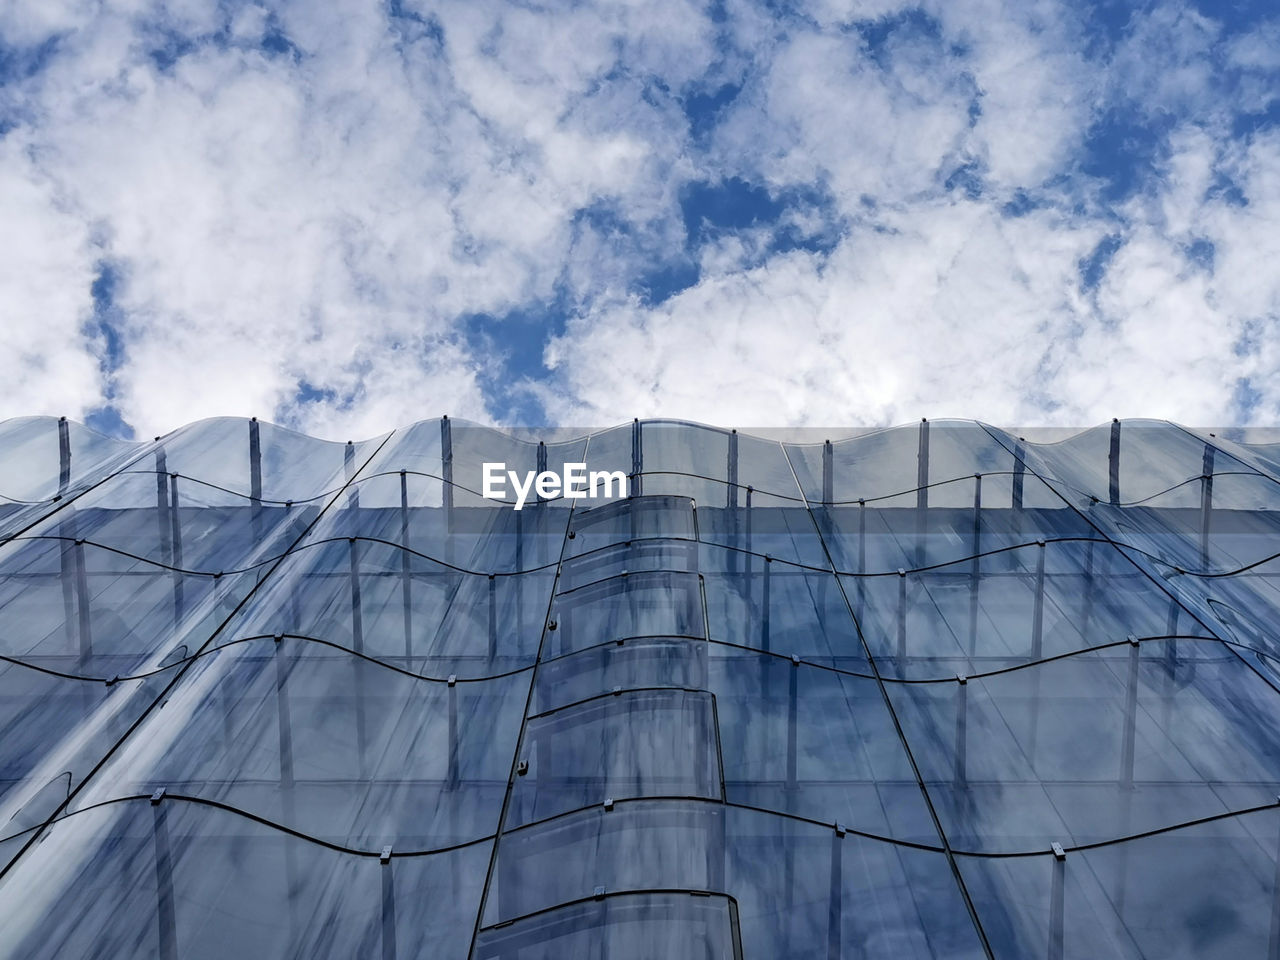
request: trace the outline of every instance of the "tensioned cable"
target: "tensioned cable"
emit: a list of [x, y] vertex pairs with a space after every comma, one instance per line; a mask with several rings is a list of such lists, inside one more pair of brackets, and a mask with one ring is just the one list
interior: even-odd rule
[[[1065, 543], [1099, 543], [1135, 552], [1178, 574], [1205, 579], [1219, 579], [1244, 573], [1280, 558], [1280, 551], [1230, 570], [1209, 572], [1186, 568], [1146, 549], [1122, 540], [1077, 535], [1042, 537], [923, 565], [871, 571], [852, 571], [825, 567], [713, 540], [676, 536], [654, 535], [628, 538], [601, 545], [566, 558], [566, 563], [576, 564], [599, 553], [636, 544], [654, 543], [695, 544], [777, 563], [800, 570], [864, 579], [925, 573], [987, 557], [1041, 545]], [[384, 538], [365, 535], [326, 538], [305, 543], [244, 567], [210, 571], [179, 567], [87, 538], [74, 538], [55, 535], [34, 535], [13, 538], [10, 542], [69, 542], [102, 550], [166, 571], [188, 576], [214, 579], [251, 572], [286, 556], [296, 556], [315, 548], [335, 543], [356, 541], [376, 544], [399, 550], [460, 574], [482, 578], [512, 577], [549, 570], [558, 564], [553, 561], [517, 570], [476, 570], [452, 563]], [[611, 578], [603, 577], [569, 589], [565, 593]], [[399, 575], [398, 571], [383, 572]]]
[[[1, 843], [48, 826], [52, 826], [90, 811], [117, 804], [146, 800], [153, 804], [172, 801], [219, 809], [307, 842], [338, 852], [354, 856], [378, 858], [382, 856], [381, 850], [367, 850], [346, 846], [300, 830], [245, 809], [225, 802], [203, 797], [169, 792], [167, 788], [158, 802], [153, 794], [134, 794], [106, 799], [72, 810], [43, 823], [34, 825], [0, 838]], [[393, 857], [418, 857], [450, 852], [492, 840], [495, 835], [490, 834], [446, 846], [413, 850], [392, 850]]]
[[[532, 670], [533, 663], [497, 673], [474, 676], [437, 677], [413, 672], [379, 657], [359, 652], [338, 642], [302, 634], [284, 633], [246, 636], [218, 644], [151, 670], [133, 674], [119, 674], [109, 677], [68, 673], [6, 655], [0, 655], [0, 661], [67, 680], [113, 685], [152, 677], [235, 646], [265, 640], [290, 639], [325, 646], [415, 680], [431, 683], [476, 683], [505, 678]], [[880, 678], [886, 683], [907, 684], [930, 684], [961, 683], [1019, 671], [1044, 664], [1137, 643], [1183, 640], [1204, 641], [1231, 646], [1273, 660], [1280, 659], [1280, 652], [1267, 650], [1237, 641], [1208, 635], [1162, 634], [1101, 643], [987, 671], [934, 677], [900, 677], [882, 674]], [[877, 675], [820, 663], [805, 656], [784, 653], [717, 638], [675, 634], [631, 636], [604, 641], [544, 659], [542, 663], [552, 663], [602, 649], [623, 646], [628, 642], [651, 640], [695, 641], [770, 657], [793, 664], [859, 679], [875, 680]], [[1014, 654], [977, 657], [959, 653], [953, 656], [938, 654], [921, 659], [948, 659], [973, 661], [991, 658], [1004, 660], [1017, 658]], [[422, 657], [421, 659], [462, 659], [446, 657]], [[1217, 662], [1200, 658], [1194, 662]]]
[[[219, 570], [215, 572], [178, 567], [110, 545], [84, 538], [75, 538], [53, 535], [35, 535], [16, 538], [14, 542], [61, 541], [90, 546], [150, 565], [157, 569], [189, 576], [215, 579], [251, 572], [286, 557], [297, 556], [315, 548], [335, 543], [365, 542], [391, 547], [455, 572], [476, 577], [510, 577], [547, 570], [557, 565], [554, 561], [514, 571], [497, 570], [490, 572], [473, 570], [436, 558], [393, 541], [365, 535], [332, 537], [310, 541], [244, 567]], [[400, 571], [388, 571], [398, 575]]]
[[[180, 479], [261, 505], [289, 507], [308, 504], [328, 497], [345, 487], [340, 486], [304, 497], [289, 499], [254, 497], [250, 494], [186, 474], [148, 470], [125, 469], [111, 475], [107, 479], [119, 476], [163, 476]], [[993, 470], [959, 475], [869, 496], [834, 500], [820, 504], [822, 508], [859, 506], [904, 497], [916, 493], [985, 478], [1018, 475], [1012, 470]], [[741, 491], [751, 491], [804, 506], [807, 502], [804, 494], [783, 493], [720, 477], [679, 470], [649, 470], [638, 473], [641, 478], [670, 476], [698, 480]], [[413, 476], [429, 479], [488, 501], [483, 493], [467, 485], [432, 472], [406, 469], [381, 471], [351, 481], [356, 487], [383, 477]], [[1142, 504], [1205, 478], [1197, 473], [1140, 499], [1106, 504], [1115, 507], [1130, 507]], [[1214, 472], [1211, 477], [1256, 476], [1276, 483], [1275, 479], [1255, 469]], [[1089, 490], [1060, 477], [1053, 477], [1053, 481], [1097, 502], [1102, 501]], [[60, 501], [60, 495], [46, 500], [23, 501], [1, 496], [5, 500], [24, 505], [51, 504]], [[553, 503], [570, 498], [558, 495], [533, 499], [528, 505]], [[654, 496], [696, 500], [692, 494], [670, 492]], [[513, 500], [490, 500], [493, 504], [511, 506]], [[589, 516], [592, 508], [587, 506], [582, 515]], [[1038, 474], [1033, 474], [1044, 482], [1049, 482]], [[638, 475], [627, 474], [629, 480]]]
[[[650, 795], [613, 798], [614, 811], [609, 811], [602, 802], [595, 802], [524, 823], [506, 830], [439, 847], [404, 850], [393, 848], [390, 856], [401, 858], [423, 857], [452, 852], [511, 835], [535, 831], [553, 823], [595, 812], [614, 815], [619, 807], [685, 803], [696, 803], [757, 813], [829, 830], [841, 830], [846, 834], [889, 845], [939, 854], [947, 853], [973, 859], [1019, 859], [1056, 856], [1053, 846], [1011, 851], [962, 849], [879, 834], [836, 821], [822, 820], [800, 814], [722, 798], [690, 795]], [[172, 793], [166, 790], [157, 802], [155, 793], [132, 794], [101, 800], [0, 838], [2, 843], [105, 807], [146, 800], [151, 804], [167, 802], [185, 803], [226, 812], [303, 841], [343, 854], [364, 858], [382, 858], [384, 850], [352, 847], [303, 831], [229, 803], [195, 795]], [[1086, 852], [1280, 808], [1279, 798], [1270, 802], [1206, 815], [1116, 837], [1076, 844], [1061, 844], [1064, 853]]]

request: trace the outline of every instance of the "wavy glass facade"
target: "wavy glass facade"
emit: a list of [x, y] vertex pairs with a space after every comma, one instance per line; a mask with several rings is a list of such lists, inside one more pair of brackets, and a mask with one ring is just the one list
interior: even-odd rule
[[[1238, 442], [1160, 422], [1119, 422], [1040, 445], [971, 421], [928, 422], [824, 443], [790, 443], [681, 423], [644, 421], [547, 444], [452, 420], [429, 421], [357, 444], [328, 443], [243, 419], [198, 422], [152, 443], [111, 442], [69, 422], [37, 418], [0, 423], [0, 957], [46, 957], [687, 958], [1280, 957], [1280, 591], [1280, 446]], [[482, 462], [526, 470], [579, 462], [631, 476], [627, 498], [537, 501], [520, 510], [479, 497]]]

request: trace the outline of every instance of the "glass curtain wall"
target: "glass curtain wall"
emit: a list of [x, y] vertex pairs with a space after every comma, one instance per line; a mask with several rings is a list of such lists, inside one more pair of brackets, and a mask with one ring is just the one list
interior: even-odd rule
[[[67, 421], [27, 417], [0, 427], [0, 957], [59, 957], [706, 958], [1224, 958], [1280, 956], [1280, 592], [1280, 460], [1273, 446], [1157, 422], [1124, 421], [1044, 443], [971, 421], [938, 421], [802, 444], [678, 422], [642, 421], [574, 437], [518, 435], [442, 418], [352, 444], [318, 441], [257, 420], [204, 420], [148, 444], [110, 441]], [[593, 500], [535, 495], [522, 507], [481, 497], [484, 462], [524, 473], [578, 464], [628, 476], [627, 493]]]

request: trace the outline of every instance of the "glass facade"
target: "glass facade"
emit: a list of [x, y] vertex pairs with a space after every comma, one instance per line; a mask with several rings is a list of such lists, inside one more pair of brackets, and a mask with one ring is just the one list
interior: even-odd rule
[[[27, 417], [0, 426], [0, 957], [722, 958], [1280, 958], [1280, 448], [1154, 422], [1127, 420], [1041, 444], [972, 421], [934, 421], [818, 443], [787, 442], [683, 423], [647, 420], [549, 443], [442, 418], [358, 443], [325, 443], [255, 420], [204, 420], [148, 444], [111, 441], [67, 421]], [[629, 475], [625, 497], [533, 500], [521, 509], [480, 496], [485, 462], [560, 473], [567, 462]]]

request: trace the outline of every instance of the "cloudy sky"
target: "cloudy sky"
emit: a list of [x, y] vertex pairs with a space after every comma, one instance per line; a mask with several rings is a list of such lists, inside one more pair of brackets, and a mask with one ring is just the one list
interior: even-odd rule
[[1158, 415], [1193, 424], [1280, 423], [1280, 11], [1264, 0], [1172, 2], [928, 0], [526, 2], [350, 0], [250, 3], [185, 0], [0, 0], [0, 415], [64, 413], [115, 435], [147, 437], [202, 416], [258, 415], [326, 437], [364, 436], [440, 413], [503, 424], [603, 425], [636, 416], [673, 416], [735, 426], [887, 424], [925, 417], [969, 416], [1009, 425], [1085, 425], [1115, 416]]

